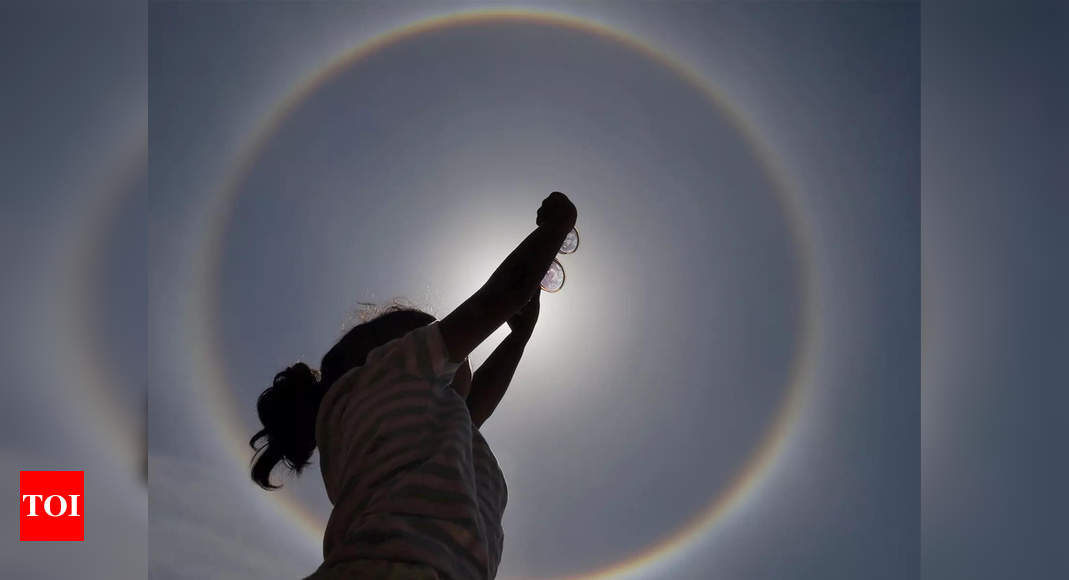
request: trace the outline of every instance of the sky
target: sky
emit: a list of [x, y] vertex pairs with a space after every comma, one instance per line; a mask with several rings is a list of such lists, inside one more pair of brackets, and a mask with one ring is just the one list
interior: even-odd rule
[[[147, 573], [146, 400], [146, 316], [145, 249], [147, 120], [145, 40], [148, 8], [134, 4], [97, 6], [6, 2], [0, 10], [0, 64], [6, 75], [0, 103], [0, 157], [3, 161], [0, 221], [0, 259], [4, 265], [4, 298], [0, 314], [8, 327], [1, 344], [5, 401], [0, 413], [0, 460], [6, 469], [0, 489], [13, 503], [0, 517], [5, 578], [91, 577], [96, 578], [139, 577]], [[20, 470], [85, 470], [83, 504], [85, 542], [19, 542], [15, 506]]]
[[1064, 3], [1035, 3], [1011, 11], [984, 5], [966, 20], [945, 4], [926, 8], [923, 19], [932, 26], [922, 36], [927, 81], [923, 87], [925, 161], [922, 172], [923, 202], [925, 351], [922, 399], [923, 574], [932, 578], [1060, 577], [1069, 574], [1064, 528], [1069, 515], [1069, 467], [1065, 461], [1067, 380], [1064, 352], [1069, 344], [1069, 313], [1064, 298], [1067, 294], [1065, 217], [1069, 215], [1069, 129], [1069, 83], [1064, 56], [1069, 53], [1069, 10]]
[[[483, 430], [509, 481], [501, 578], [956, 578], [1055, 577], [1066, 567], [1059, 532], [1066, 517], [1064, 451], [1064, 252], [1066, 114], [1064, 8], [1049, 2], [1012, 10], [982, 6], [968, 13], [944, 3], [540, 3], [538, 8], [605, 26], [613, 34], [528, 20], [452, 27], [398, 41], [344, 68], [301, 98], [286, 100], [340, 55], [400, 26], [484, 4], [468, 3], [4, 3], [0, 20], [3, 67], [14, 80], [0, 96], [4, 169], [0, 247], [10, 275], [4, 287], [6, 393], [0, 458], [9, 469], [86, 469], [86, 543], [17, 544], [12, 511], [3, 520], [5, 571], [14, 577], [291, 578], [308, 574], [321, 560], [321, 524], [330, 510], [315, 465], [272, 495], [255, 488], [246, 474], [256, 395], [288, 363], [317, 360], [358, 316], [358, 302], [403, 298], [441, 317], [471, 293], [531, 227], [539, 201], [552, 190], [566, 191], [579, 207], [580, 250], [561, 259], [569, 278], [562, 293], [544, 296], [540, 323], [505, 400]], [[471, 357], [475, 367], [505, 334], [499, 331]]]
[[[247, 482], [248, 437], [258, 428], [253, 403], [275, 372], [299, 359], [313, 364], [354, 320], [359, 303], [403, 298], [442, 317], [480, 286], [500, 260], [531, 231], [538, 203], [553, 189], [569, 193], [579, 209], [580, 250], [562, 259], [568, 278], [563, 292], [544, 298], [540, 324], [502, 405], [483, 428], [510, 485], [501, 578], [582, 576], [622, 566], [635, 577], [766, 576], [900, 578], [917, 565], [918, 544], [919, 202], [919, 31], [916, 6], [830, 7], [588, 6], [579, 14], [631, 35], [635, 42], [535, 19], [457, 24], [394, 42], [352, 63], [277, 114], [277, 104], [346, 47], [443, 10], [418, 7], [160, 4], [149, 15], [150, 310], [163, 338], [150, 331], [149, 450], [151, 573], [164, 579], [195, 573], [179, 563], [194, 560], [232, 577], [259, 577], [261, 565], [290, 577], [311, 572], [322, 558], [319, 532], [331, 509], [314, 467], [273, 496]], [[472, 355], [475, 368], [503, 335], [503, 329]], [[722, 500], [727, 507], [695, 526], [692, 520]], [[649, 549], [659, 553], [638, 566], [627, 563]]]

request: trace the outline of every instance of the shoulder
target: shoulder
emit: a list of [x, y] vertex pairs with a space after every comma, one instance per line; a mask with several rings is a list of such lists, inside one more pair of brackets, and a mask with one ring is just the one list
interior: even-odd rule
[[439, 320], [417, 328], [400, 338], [384, 346], [381, 355], [385, 359], [392, 359], [394, 368], [403, 372], [411, 378], [418, 378], [435, 383], [445, 380], [446, 385], [452, 379], [453, 375], [462, 363], [451, 361]]

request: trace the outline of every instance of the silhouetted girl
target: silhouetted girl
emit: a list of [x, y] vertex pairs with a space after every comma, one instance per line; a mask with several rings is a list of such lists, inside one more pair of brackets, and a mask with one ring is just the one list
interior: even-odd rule
[[[324, 536], [324, 562], [309, 578], [486, 580], [495, 576], [502, 551], [501, 519], [507, 498], [506, 483], [491, 450], [478, 430], [503, 397], [539, 314], [539, 283], [576, 219], [576, 209], [564, 194], [555, 191], [541, 203], [534, 230], [502, 263], [479, 290], [441, 321], [419, 310], [395, 307], [350, 331], [322, 357], [320, 373], [299, 362], [276, 375], [272, 385], [261, 394], [256, 405], [263, 427], [249, 441], [255, 450], [252, 479], [265, 489], [274, 489], [269, 476], [279, 461], [299, 474], [318, 444], [322, 476], [333, 507]], [[512, 332], [473, 375], [467, 362], [468, 354], [506, 321]]]

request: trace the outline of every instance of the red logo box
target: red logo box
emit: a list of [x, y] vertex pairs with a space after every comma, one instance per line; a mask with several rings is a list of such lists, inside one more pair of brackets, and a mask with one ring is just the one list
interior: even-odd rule
[[84, 541], [84, 471], [20, 471], [20, 541]]

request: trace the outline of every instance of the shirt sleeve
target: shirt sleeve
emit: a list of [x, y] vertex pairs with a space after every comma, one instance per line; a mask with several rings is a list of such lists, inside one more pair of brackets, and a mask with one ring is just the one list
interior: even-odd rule
[[348, 476], [345, 465], [352, 442], [364, 440], [359, 431], [372, 423], [380, 408], [377, 404], [369, 407], [368, 396], [374, 403], [381, 403], [383, 396], [401, 386], [419, 383], [427, 385], [428, 389], [448, 387], [461, 363], [451, 362], [437, 321], [411, 331], [370, 351], [364, 365], [342, 376], [330, 389], [321, 404], [316, 426], [317, 442], [320, 448], [320, 464], [331, 503], [337, 502], [337, 493]]
[[377, 383], [385, 380], [406, 382], [415, 381], [423, 381], [438, 386], [446, 386], [452, 382], [453, 378], [461, 363], [451, 361], [440, 328], [440, 323], [436, 321], [430, 324], [414, 329], [402, 337], [389, 342], [371, 351], [366, 362], [366, 380], [370, 383]]

